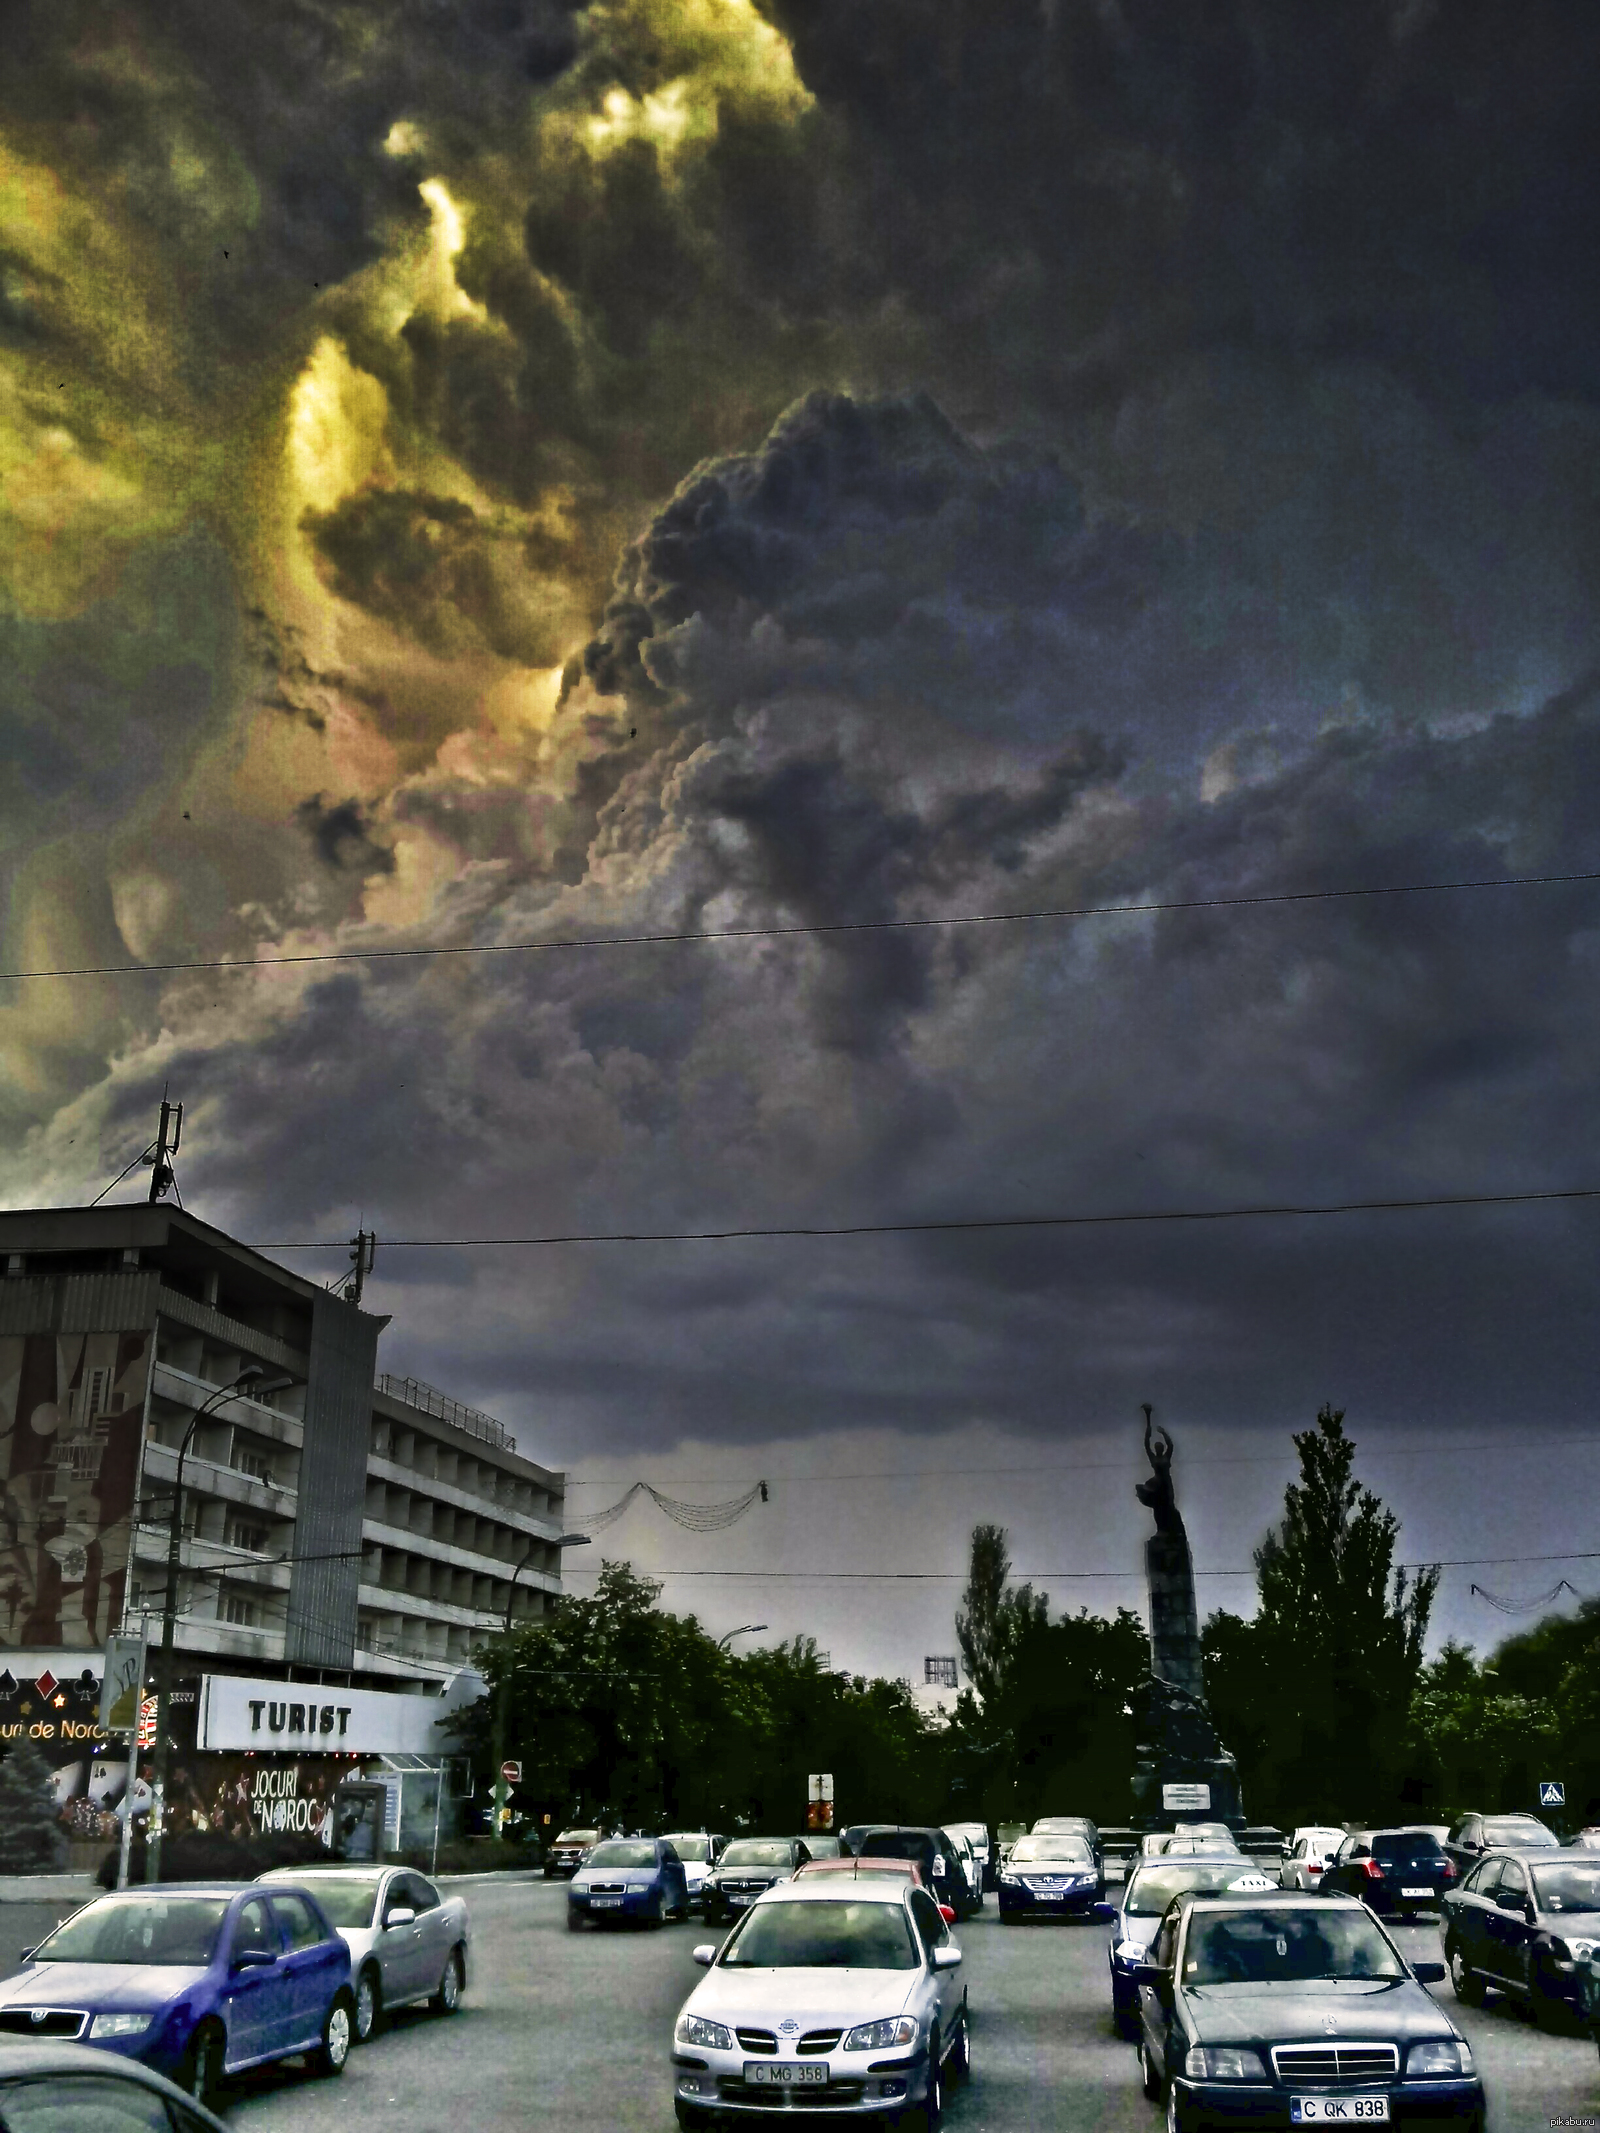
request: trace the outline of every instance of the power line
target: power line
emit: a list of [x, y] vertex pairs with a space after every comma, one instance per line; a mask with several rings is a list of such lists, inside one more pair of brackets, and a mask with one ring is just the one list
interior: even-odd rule
[[[665, 1569], [637, 1566], [639, 1576], [649, 1579], [714, 1577], [789, 1582], [948, 1582], [966, 1580], [970, 1571], [872, 1571], [838, 1570], [811, 1572], [774, 1571], [761, 1569], [691, 1568]], [[1446, 1558], [1393, 1564], [1392, 1568], [1411, 1572], [1456, 1567], [1496, 1567], [1527, 1563], [1561, 1563], [1600, 1560], [1600, 1550], [1492, 1558]], [[1038, 1583], [1097, 1580], [1145, 1580], [1145, 1569], [1105, 1569], [1048, 1571], [1013, 1568], [1009, 1574], [1013, 1581]], [[1254, 1566], [1240, 1569], [1193, 1569], [1195, 1577], [1216, 1578], [1256, 1577]], [[567, 1577], [599, 1577], [603, 1572], [584, 1569], [565, 1572]]]
[[1334, 902], [1379, 898], [1592, 883], [1600, 880], [1600, 869], [1573, 872], [1162, 900], [1133, 904], [1039, 907], [1027, 910], [574, 937], [552, 939], [295, 952], [264, 957], [189, 959], [157, 963], [54, 967], [0, 971], [0, 982], [151, 975], [232, 970], [261, 972], [294, 966], [596, 950], [624, 947], [707, 944], [731, 941], [912, 931]]
[[[524, 1236], [469, 1236], [384, 1239], [386, 1252], [401, 1249], [499, 1249], [598, 1244], [635, 1244], [820, 1238], [1213, 1222], [1256, 1218], [1313, 1217], [1586, 1201], [1600, 1198], [1600, 1185], [1521, 1192], [1393, 1197], [1335, 1202], [1257, 1204], [1207, 1209], [1128, 1210], [1085, 1214], [1043, 1214], [830, 1225], [773, 1225], [690, 1231], [550, 1233]], [[344, 1240], [275, 1240], [251, 1245], [257, 1252], [346, 1250]]]

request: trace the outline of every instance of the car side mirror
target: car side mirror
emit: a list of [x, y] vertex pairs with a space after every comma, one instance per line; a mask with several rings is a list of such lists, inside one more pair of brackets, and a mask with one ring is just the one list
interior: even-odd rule
[[1444, 1982], [1447, 1974], [1445, 1966], [1441, 1963], [1429, 1962], [1419, 1962], [1412, 1965], [1413, 1974], [1417, 1981], [1424, 1984], [1435, 1984]]
[[1115, 1906], [1107, 1902], [1097, 1902], [1092, 1908], [1092, 1915], [1101, 1922], [1114, 1923], [1118, 1914]]
[[941, 1902], [938, 1907], [943, 1921], [947, 1926], [953, 1924], [956, 1918], [956, 1913], [953, 1907]]
[[264, 1948], [247, 1948], [234, 1953], [231, 1968], [237, 1972], [272, 1966], [276, 1961], [276, 1956], [270, 1951]]
[[24, 1964], [32, 1960], [34, 1952], [33, 1948], [28, 1948], [21, 1951], [18, 1958], [19, 1964]]
[[390, 1909], [385, 1914], [384, 1924], [386, 1929], [393, 1929], [413, 1923], [416, 1915], [414, 1909], [401, 1906]]
[[952, 1943], [934, 1948], [932, 1952], [931, 1964], [934, 1971], [946, 1971], [954, 1969], [961, 1964], [963, 1957], [961, 1948]]
[[1171, 1981], [1168, 1971], [1160, 1964], [1146, 1961], [1133, 1965], [1133, 1976], [1137, 1983], [1151, 1988], [1164, 1998], [1170, 1990]]
[[692, 1960], [701, 1967], [709, 1967], [713, 1965], [718, 1951], [715, 1944], [699, 1944], [692, 1950]]

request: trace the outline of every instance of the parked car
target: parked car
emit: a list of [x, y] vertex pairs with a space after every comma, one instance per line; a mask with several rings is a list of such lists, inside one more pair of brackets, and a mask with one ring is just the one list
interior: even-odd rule
[[1326, 1825], [1297, 1826], [1283, 1841], [1280, 1882], [1283, 1887], [1311, 1891], [1319, 1890], [1324, 1871], [1344, 1842], [1347, 1834], [1344, 1829]]
[[1247, 1859], [1232, 1833], [1196, 1835], [1174, 1832], [1168, 1839], [1161, 1856], [1168, 1858], [1220, 1856]]
[[1424, 1987], [1442, 1975], [1441, 1964], [1410, 1965], [1370, 1912], [1353, 1899], [1268, 1889], [1252, 1896], [1184, 1894], [1167, 1909], [1148, 1961], [1139, 1965], [1141, 2074], [1147, 2096], [1166, 2101], [1169, 2133], [1250, 2123], [1280, 2127], [1337, 2119], [1482, 2128], [1486, 2101], [1467, 2040]]
[[1172, 1832], [1147, 1832], [1141, 1837], [1139, 1855], [1142, 1860], [1158, 1857], [1164, 1854], [1171, 1841]]
[[1429, 1833], [1411, 1827], [1356, 1832], [1347, 1837], [1321, 1877], [1322, 1893], [1351, 1895], [1385, 1916], [1404, 1917], [1438, 1909], [1443, 1895], [1457, 1880], [1455, 1865]]
[[1139, 2002], [1135, 1968], [1144, 1961], [1169, 1904], [1180, 1894], [1189, 1891], [1260, 1890], [1272, 1886], [1265, 1874], [1239, 1873], [1236, 1862], [1219, 1858], [1192, 1858], [1175, 1861], [1157, 1859], [1137, 1865], [1122, 1891], [1120, 1905], [1098, 1904], [1095, 1915], [1107, 1918], [1115, 1927], [1108, 1946], [1113, 2022], [1119, 2033], [1132, 2042], [1139, 2035]]
[[1600, 1849], [1600, 1825], [1585, 1825], [1570, 1841], [1571, 1848], [1579, 1849]]
[[0, 2123], [11, 2133], [63, 2133], [63, 2129], [94, 2128], [97, 2133], [123, 2133], [123, 2129], [170, 2127], [173, 2133], [229, 2133], [222, 2120], [186, 2096], [173, 2082], [133, 2061], [72, 2043], [29, 2042], [0, 2043]]
[[944, 1829], [930, 1826], [872, 1825], [857, 1850], [857, 1857], [900, 1857], [917, 1859], [926, 1885], [938, 1903], [950, 1906], [960, 1918], [978, 1910], [979, 1900], [973, 1897], [959, 1849]]
[[876, 1825], [866, 1824], [848, 1825], [839, 1834], [842, 1852], [853, 1854], [859, 1849], [859, 1845], [869, 1829]]
[[946, 1834], [956, 1848], [957, 1861], [965, 1875], [973, 1909], [981, 1910], [984, 1896], [984, 1853], [975, 1845], [969, 1829], [966, 1825], [944, 1825]]
[[602, 1832], [594, 1827], [573, 1827], [562, 1830], [552, 1842], [546, 1854], [543, 1867], [544, 1878], [569, 1877], [576, 1873], [590, 1849], [601, 1840]]
[[686, 1872], [671, 1841], [656, 1837], [605, 1838], [591, 1849], [567, 1887], [567, 1927], [577, 1931], [585, 1923], [641, 1923], [660, 1927], [668, 1918], [683, 1919], [689, 1917], [690, 1903]]
[[1481, 2004], [1486, 1987], [1493, 1986], [1527, 2004], [1537, 2018], [1580, 2017], [1584, 2012], [1581, 1970], [1600, 1950], [1600, 1859], [1576, 1858], [1569, 1851], [1541, 1848], [1493, 1854], [1480, 1861], [1441, 1906], [1441, 1938], [1456, 1995], [1469, 2005]]
[[1025, 1916], [1087, 1916], [1104, 1897], [1105, 1883], [1098, 1861], [1082, 1834], [1032, 1835], [1018, 1840], [1000, 1877], [998, 1899], [1001, 1921], [1009, 1924]]
[[766, 1890], [793, 1877], [798, 1867], [811, 1856], [807, 1844], [798, 1839], [779, 1837], [744, 1837], [731, 1839], [704, 1885], [703, 1909], [708, 1922], [724, 1921], [745, 1911]]
[[308, 2054], [317, 2073], [341, 2075], [354, 2038], [349, 1948], [301, 1886], [153, 1884], [99, 1897], [74, 1913], [26, 1955], [18, 1972], [0, 1982], [0, 2036], [18, 2034], [42, 2041], [77, 2041], [134, 2059], [168, 2077], [204, 2103], [214, 2100], [227, 2076], [277, 2058]]
[[978, 1863], [980, 1895], [996, 1886], [998, 1870], [997, 1848], [987, 1825], [981, 1822], [967, 1821], [944, 1825], [951, 1835], [967, 1840]]
[[703, 1904], [704, 1885], [726, 1842], [724, 1836], [703, 1832], [676, 1832], [667, 1834], [664, 1841], [672, 1845], [684, 1869], [691, 1907], [698, 1908]]
[[1504, 1849], [1559, 1848], [1559, 1840], [1538, 1817], [1526, 1813], [1504, 1814], [1469, 1813], [1457, 1818], [1442, 1846], [1461, 1876], [1487, 1852]]
[[1036, 1819], [1029, 1833], [1034, 1836], [1080, 1835], [1086, 1840], [1094, 1856], [1097, 1870], [1103, 1866], [1103, 1855], [1099, 1829], [1090, 1818], [1079, 1816], [1055, 1816]]
[[695, 1959], [709, 1971], [682, 2007], [673, 2034], [674, 2101], [679, 2127], [698, 2133], [717, 2118], [760, 2113], [802, 2102], [809, 2109], [881, 2118], [919, 2107], [928, 2126], [938, 2125], [946, 2081], [967, 2074], [970, 2064], [969, 2015], [958, 1947], [929, 1892], [869, 1874], [841, 1889], [834, 1877], [823, 1875], [777, 1886], [759, 1898], [722, 1945], [695, 1948]]
[[[860, 1859], [847, 1855], [842, 1858], [807, 1861], [797, 1868], [794, 1878], [798, 1880], [830, 1875], [861, 1879], [881, 1878], [899, 1881], [908, 1886], [924, 1886], [920, 1868], [915, 1860], [874, 1858]], [[947, 1924], [955, 1921], [956, 1914], [950, 1906], [940, 1903], [939, 1908]]]
[[326, 1869], [276, 1868], [258, 1878], [268, 1885], [286, 1884], [307, 1889], [350, 1950], [356, 2043], [369, 2042], [395, 2007], [427, 2000], [440, 2015], [454, 2013], [466, 1984], [472, 1924], [462, 1898], [444, 1895], [422, 1874], [394, 1866], [354, 1866]]
[[842, 1838], [832, 1832], [822, 1831], [807, 1831], [797, 1839], [805, 1845], [809, 1854], [813, 1859], [836, 1858], [843, 1854]]

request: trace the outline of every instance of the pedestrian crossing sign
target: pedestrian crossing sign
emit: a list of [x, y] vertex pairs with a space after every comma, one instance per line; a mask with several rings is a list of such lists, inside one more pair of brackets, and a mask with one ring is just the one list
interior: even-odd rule
[[1541, 1807], [1562, 1807], [1565, 1803], [1565, 1794], [1564, 1783], [1559, 1781], [1546, 1780], [1539, 1783], [1539, 1803]]

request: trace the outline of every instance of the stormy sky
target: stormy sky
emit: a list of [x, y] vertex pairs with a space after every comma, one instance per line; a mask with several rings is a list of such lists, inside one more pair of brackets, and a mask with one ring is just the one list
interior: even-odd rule
[[[667, 1591], [714, 1622], [814, 1630], [838, 1662], [908, 1671], [944, 1649], [966, 1528], [999, 1518], [1024, 1569], [1137, 1571], [1136, 1405], [1152, 1399], [1175, 1432], [1198, 1561], [1239, 1570], [1288, 1478], [1287, 1432], [1338, 1402], [1416, 1557], [1448, 1560], [1438, 1623], [1485, 1643], [1505, 1624], [1469, 1590], [1600, 1589], [1600, 1565], [1532, 1560], [1589, 1544], [1598, 1204], [752, 1241], [402, 1250], [381, 1240], [873, 1225], [1548, 1191], [1598, 1185], [1600, 883], [1204, 906], [1223, 899], [1600, 871], [1600, 16], [1582, 0], [480, 0], [38, 0], [9, 10], [0, 93], [0, 880], [9, 971], [0, 1006], [3, 1191], [10, 1205], [87, 1201], [144, 1143], [163, 1084], [187, 1104], [186, 1203], [247, 1239], [280, 1246], [377, 1229], [385, 1359], [482, 1403], [576, 1477], [574, 1520], [643, 1473], [708, 1499], [773, 1475], [773, 1502], [712, 1542], [637, 1509], [606, 1538], [646, 1567], [929, 1572], [923, 1581], [685, 1578]], [[324, 953], [729, 931], [744, 939], [317, 964]], [[910, 929], [892, 921], [1134, 903], [1190, 906], [1137, 916]], [[1139, 1598], [1127, 1575], [1054, 1584], [1075, 1605]], [[1202, 1605], [1251, 1603], [1238, 1577], [1202, 1586]]]

